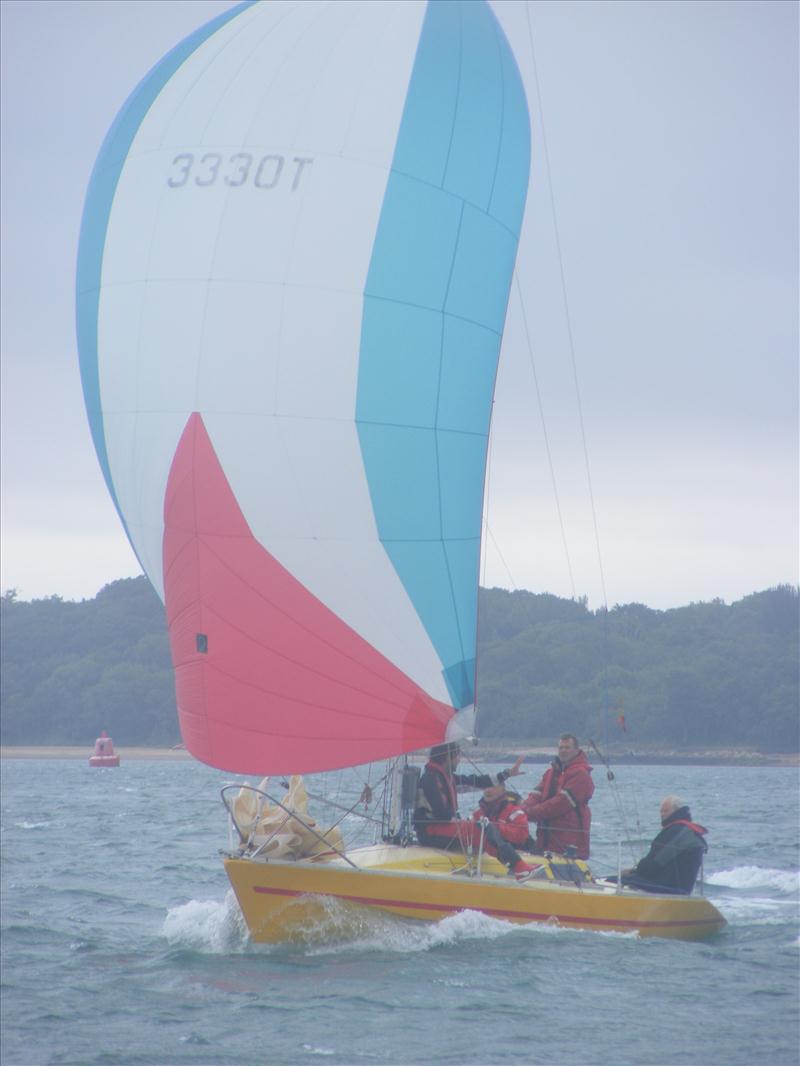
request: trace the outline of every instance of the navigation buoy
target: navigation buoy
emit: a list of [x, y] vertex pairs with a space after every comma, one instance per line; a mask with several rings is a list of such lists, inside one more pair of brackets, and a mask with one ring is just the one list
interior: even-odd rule
[[120, 756], [114, 753], [113, 742], [104, 729], [96, 740], [94, 753], [89, 759], [89, 763], [90, 767], [118, 767], [120, 764]]

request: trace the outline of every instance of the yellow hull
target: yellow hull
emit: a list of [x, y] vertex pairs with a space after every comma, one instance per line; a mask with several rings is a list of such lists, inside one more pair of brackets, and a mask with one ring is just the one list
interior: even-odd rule
[[326, 919], [326, 900], [336, 900], [362, 910], [382, 912], [416, 920], [437, 921], [461, 911], [471, 910], [504, 920], [521, 923], [549, 923], [564, 927], [693, 940], [703, 939], [721, 930], [727, 922], [711, 903], [703, 898], [642, 893], [593, 882], [576, 885], [549, 881], [516, 882], [495, 859], [485, 858], [480, 878], [458, 871], [466, 859], [429, 848], [376, 845], [348, 853], [358, 870], [338, 858], [327, 861], [264, 862], [227, 857], [225, 867], [254, 942], [274, 943], [308, 937], [309, 930]]

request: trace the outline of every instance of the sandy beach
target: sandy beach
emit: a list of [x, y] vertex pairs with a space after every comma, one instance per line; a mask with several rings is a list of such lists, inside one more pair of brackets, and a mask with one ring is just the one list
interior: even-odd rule
[[[88, 759], [94, 752], [93, 746], [0, 746], [0, 759], [12, 758], [25, 759]], [[121, 760], [131, 759], [136, 760], [183, 760], [192, 758], [185, 749], [138, 747], [115, 747], [115, 754], [119, 755]]]

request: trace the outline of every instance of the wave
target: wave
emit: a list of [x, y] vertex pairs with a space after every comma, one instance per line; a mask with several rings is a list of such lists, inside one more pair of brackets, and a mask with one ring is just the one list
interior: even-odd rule
[[232, 954], [250, 951], [271, 953], [297, 949], [299, 940], [306, 955], [313, 956], [342, 952], [387, 951], [402, 954], [421, 953], [467, 941], [500, 939], [509, 935], [524, 936], [596, 936], [627, 939], [636, 938], [636, 932], [596, 931], [565, 928], [553, 923], [520, 924], [468, 910], [449, 916], [437, 922], [415, 922], [388, 914], [356, 908], [343, 901], [320, 898], [323, 915], [309, 923], [292, 944], [255, 944], [250, 941], [247, 929], [233, 891], [229, 890], [223, 901], [193, 900], [168, 910], [161, 932], [172, 948], [190, 950], [205, 954]]
[[785, 870], [748, 865], [720, 871], [706, 876], [705, 880], [706, 884], [729, 889], [767, 891], [771, 890], [786, 895], [797, 893], [800, 889], [800, 870]]
[[795, 923], [797, 919], [798, 897], [800, 890], [800, 871], [746, 865], [716, 872], [706, 877], [706, 884], [727, 920], [733, 925], [781, 926]]
[[246, 927], [233, 891], [229, 890], [223, 901], [193, 900], [168, 910], [161, 933], [173, 947], [191, 949], [200, 953], [225, 954], [241, 952], [247, 947], [248, 937]]
[[[308, 954], [315, 955], [342, 951], [386, 950], [402, 953], [424, 952], [440, 946], [473, 939], [494, 939], [519, 930], [520, 926], [475, 912], [467, 911], [450, 916], [437, 923], [415, 923], [390, 915], [367, 911], [334, 899], [319, 899], [324, 911], [321, 917], [308, 924], [299, 938]], [[229, 891], [223, 901], [193, 900], [168, 910], [161, 933], [173, 947], [215, 954], [240, 952], [247, 949], [270, 952], [285, 950], [287, 945], [251, 944], [234, 892]]]
[[349, 905], [335, 900], [325, 900], [325, 917], [307, 931], [307, 954], [318, 955], [341, 950], [357, 952], [376, 950], [403, 953], [419, 953], [466, 940], [485, 939], [496, 939], [507, 935], [518, 927], [509, 922], [471, 911], [460, 912], [433, 923], [418, 923], [390, 915], [367, 911], [357, 911]]
[[467, 941], [500, 939], [509, 936], [595, 936], [635, 939], [636, 933], [571, 929], [552, 923], [535, 923], [522, 924], [492, 917], [476, 911], [465, 910], [436, 922], [421, 923], [372, 911], [356, 914], [350, 906], [334, 900], [326, 900], [326, 919], [307, 931], [306, 950], [307, 955], [324, 955], [329, 953], [373, 951], [407, 953], [421, 953]]

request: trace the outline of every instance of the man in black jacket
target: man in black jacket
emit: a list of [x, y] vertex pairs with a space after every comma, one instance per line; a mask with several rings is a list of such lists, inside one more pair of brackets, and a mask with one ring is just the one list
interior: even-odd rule
[[651, 892], [689, 895], [693, 889], [707, 846], [704, 837], [708, 830], [692, 821], [689, 807], [678, 796], [667, 796], [662, 801], [660, 808], [662, 830], [653, 841], [649, 851], [633, 868], [623, 871], [621, 879], [624, 885]]
[[[481, 828], [476, 821], [459, 819], [457, 805], [457, 792], [492, 788], [521, 773], [522, 755], [518, 758], [512, 767], [495, 775], [461, 775], [456, 772], [461, 753], [459, 745], [455, 741], [434, 746], [418, 784], [415, 807], [414, 822], [419, 842], [426, 846], [446, 849], [463, 850], [480, 847]], [[497, 833], [496, 828], [490, 824], [486, 829], [486, 851], [499, 857], [519, 880], [530, 874], [533, 868], [521, 858], [514, 848]]]

